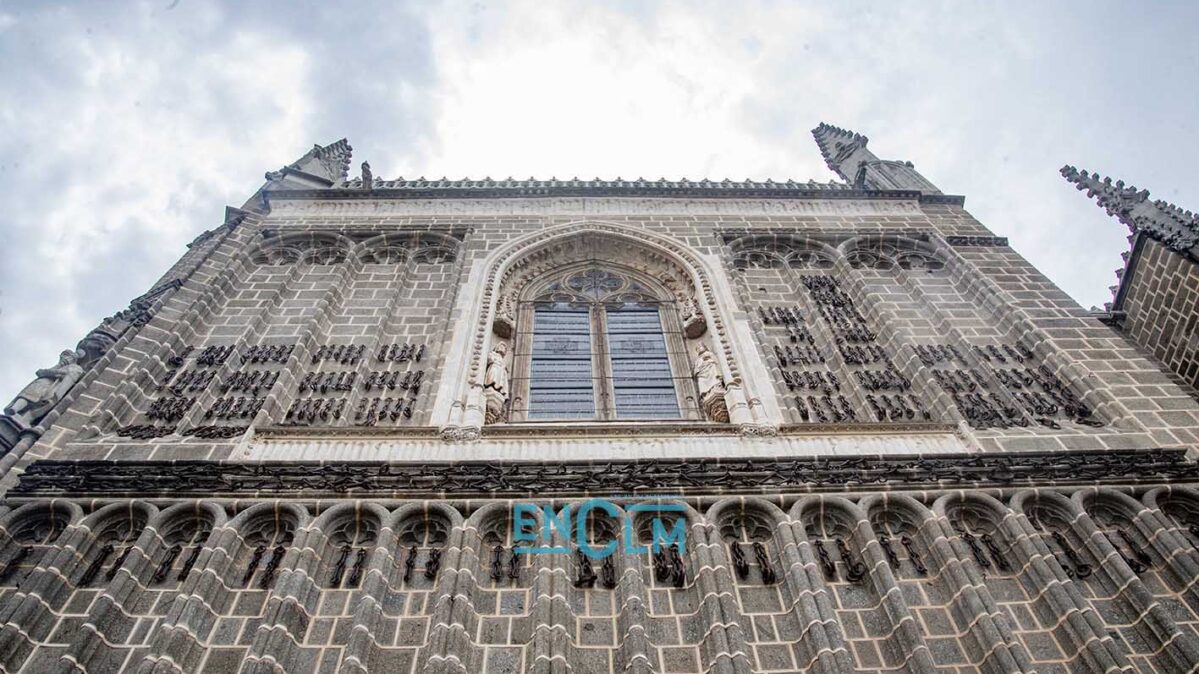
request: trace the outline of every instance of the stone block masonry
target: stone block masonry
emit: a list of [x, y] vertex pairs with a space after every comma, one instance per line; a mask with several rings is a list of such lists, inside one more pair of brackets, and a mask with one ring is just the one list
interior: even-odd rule
[[[1199, 403], [1135, 344], [1085, 311], [908, 162], [878, 159], [861, 135], [824, 124], [814, 132], [824, 158], [845, 183], [669, 181], [415, 181], [348, 178], [349, 143], [319, 146], [279, 171], [219, 226], [202, 235], [151, 290], [91, 332], [55, 367], [40, 371], [0, 422], [0, 671], [327, 674], [342, 672], [590, 673], [905, 672], [1184, 672], [1199, 669], [1199, 464]], [[1128, 325], [1159, 359], [1186, 367], [1188, 272], [1162, 263], [1131, 283]], [[528, 553], [530, 539], [558, 552]], [[586, 555], [615, 541], [611, 555]]]

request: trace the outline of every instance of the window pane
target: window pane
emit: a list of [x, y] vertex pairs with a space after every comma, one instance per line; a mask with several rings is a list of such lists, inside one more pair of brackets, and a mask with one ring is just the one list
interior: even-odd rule
[[617, 418], [680, 418], [678, 404], [658, 308], [631, 307], [627, 308], [609, 308], [607, 312], [607, 331]]
[[590, 419], [595, 417], [590, 314], [588, 309], [554, 306], [536, 307], [534, 314], [534, 332], [531, 351], [528, 418], [533, 419]]

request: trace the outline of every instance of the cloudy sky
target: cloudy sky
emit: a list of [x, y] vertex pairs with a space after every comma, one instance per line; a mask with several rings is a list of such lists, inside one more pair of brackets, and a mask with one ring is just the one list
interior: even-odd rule
[[225, 204], [240, 204], [260, 185], [263, 173], [291, 162], [313, 145], [346, 136], [379, 177], [504, 176], [830, 179], [808, 132], [824, 120], [867, 134], [880, 157], [910, 160], [946, 192], [967, 195], [967, 208], [1086, 306], [1105, 302], [1127, 233], [1056, 174], [1064, 162], [1125, 179], [1183, 207], [1199, 208], [1192, 156], [1199, 144], [1199, 47], [1194, 39], [1199, 3], [1059, 2], [623, 2], [211, 3], [192, 0], [66, 4], [0, 0], [0, 397], [3, 401], [105, 317], [147, 289], [197, 233], [219, 224]]

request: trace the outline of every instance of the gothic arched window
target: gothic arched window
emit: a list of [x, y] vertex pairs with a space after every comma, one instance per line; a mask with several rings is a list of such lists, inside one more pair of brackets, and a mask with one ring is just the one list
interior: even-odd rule
[[556, 275], [538, 286], [520, 306], [512, 420], [572, 420], [680, 419], [693, 417], [694, 395], [687, 397], [689, 379], [679, 321], [673, 299], [634, 277], [592, 265]]

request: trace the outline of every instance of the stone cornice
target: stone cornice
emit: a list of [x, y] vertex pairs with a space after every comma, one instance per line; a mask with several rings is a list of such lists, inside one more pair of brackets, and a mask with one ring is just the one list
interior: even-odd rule
[[[645, 438], [689, 436], [726, 436], [733, 439], [744, 433], [739, 426], [707, 422], [669, 423], [637, 422], [622, 424], [618, 422], [585, 424], [528, 423], [488, 425], [481, 430], [482, 439], [569, 438]], [[441, 437], [441, 429], [434, 427], [402, 427], [382, 429], [374, 427], [314, 427], [268, 426], [255, 429], [255, 440], [354, 439], [397, 439], [412, 438], [429, 439]], [[868, 422], [864, 423], [820, 423], [779, 426], [775, 435], [800, 437], [850, 435], [941, 434], [954, 433], [955, 425], [929, 422], [896, 423], [890, 422]]]
[[725, 199], [830, 199], [909, 200], [923, 203], [962, 205], [965, 197], [952, 195], [926, 194], [913, 190], [876, 190], [860, 189], [841, 184], [752, 182], [674, 181], [462, 181], [377, 181], [374, 188], [367, 190], [350, 183], [330, 189], [283, 189], [271, 191], [269, 198], [273, 201], [284, 199], [354, 200], [367, 199], [484, 199], [582, 197], [647, 197]]
[[325, 199], [322, 192], [316, 191], [299, 198], [271, 201], [272, 217], [357, 217], [442, 215], [447, 216], [578, 216], [582, 218], [600, 218], [611, 215], [653, 216], [658, 215], [751, 216], [831, 216], [835, 217], [918, 216], [922, 214], [923, 202], [914, 199], [886, 198], [875, 199], [865, 198], [706, 198], [712, 195], [684, 198], [653, 196], [632, 197], [590, 196], [513, 197], [496, 199], [474, 198], [389, 198]]

